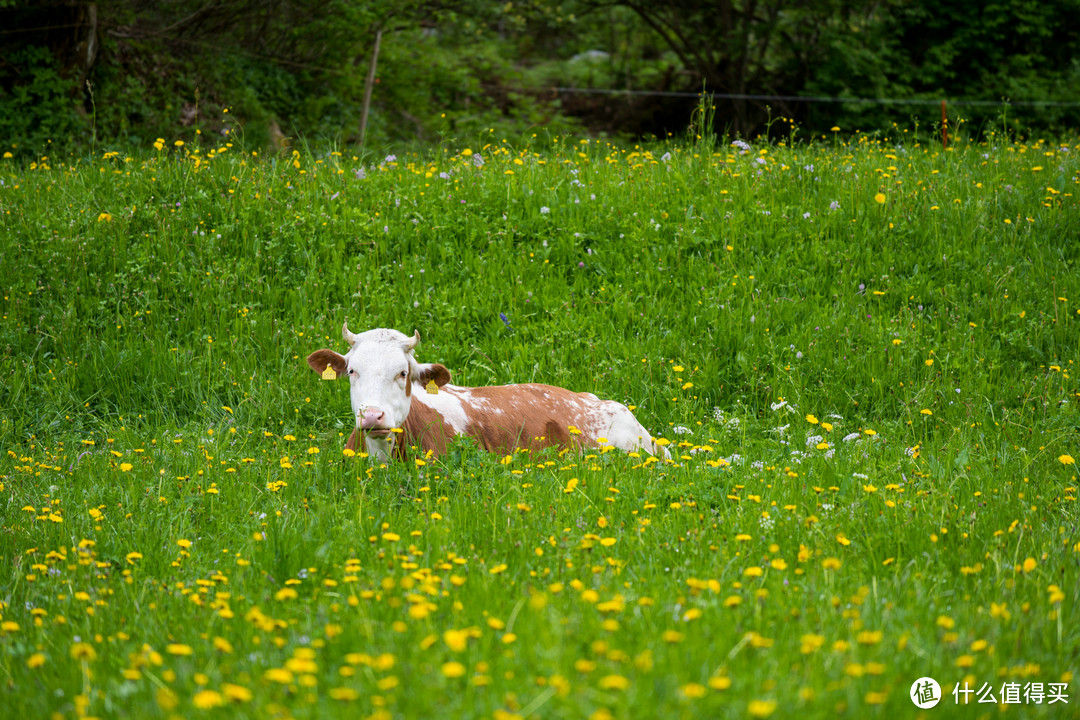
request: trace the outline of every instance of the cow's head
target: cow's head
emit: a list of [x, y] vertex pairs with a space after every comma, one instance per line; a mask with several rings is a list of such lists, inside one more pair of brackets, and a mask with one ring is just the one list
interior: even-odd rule
[[412, 395], [416, 387], [422, 388], [431, 380], [441, 387], [450, 381], [450, 373], [444, 366], [437, 364], [418, 364], [414, 357], [414, 352], [419, 343], [420, 337], [418, 331], [411, 338], [394, 329], [374, 329], [358, 334], [350, 333], [346, 322], [342, 329], [342, 336], [351, 347], [344, 356], [328, 349], [317, 350], [308, 356], [308, 364], [316, 373], [323, 374], [329, 366], [339, 378], [346, 377], [350, 384], [351, 403], [357, 429], [363, 430], [366, 439], [392, 443], [392, 430], [403, 427], [410, 410]]

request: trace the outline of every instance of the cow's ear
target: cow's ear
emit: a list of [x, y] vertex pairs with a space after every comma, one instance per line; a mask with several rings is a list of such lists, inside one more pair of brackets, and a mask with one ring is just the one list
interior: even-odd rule
[[426, 386], [429, 382], [434, 381], [437, 387], [441, 387], [449, 383], [451, 379], [450, 371], [442, 364], [432, 363], [434, 364], [419, 364], [419, 368], [418, 377], [421, 385]]
[[328, 366], [333, 370], [338, 377], [345, 375], [347, 368], [347, 364], [345, 358], [336, 352], [328, 349], [320, 349], [310, 354], [307, 359], [309, 366], [317, 373], [321, 375], [324, 373]]

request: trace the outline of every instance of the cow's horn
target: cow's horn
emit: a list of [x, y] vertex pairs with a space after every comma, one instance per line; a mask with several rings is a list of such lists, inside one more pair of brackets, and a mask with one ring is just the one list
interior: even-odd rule
[[414, 331], [414, 335], [411, 339], [406, 341], [404, 349], [406, 353], [411, 352], [416, 348], [420, 341], [420, 335], [418, 331]]
[[350, 347], [355, 344], [356, 340], [356, 335], [350, 332], [347, 326], [347, 321], [345, 321], [342, 327], [342, 333], [343, 339], [347, 342]]

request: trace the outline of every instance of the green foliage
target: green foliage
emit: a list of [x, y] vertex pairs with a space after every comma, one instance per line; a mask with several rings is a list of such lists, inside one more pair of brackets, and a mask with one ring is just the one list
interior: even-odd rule
[[[880, 129], [905, 116], [922, 117], [924, 126], [941, 118], [934, 101], [953, 100], [952, 115], [959, 114], [976, 127], [987, 130], [1009, 102], [1044, 103], [1008, 109], [1013, 131], [1028, 132], [1033, 128], [1060, 130], [1076, 127], [1080, 117], [1073, 90], [1079, 72], [1073, 49], [1080, 41], [1079, 5], [1072, 0], [1056, 2], [1018, 2], [991, 3], [974, 12], [968, 2], [947, 2], [930, 4], [894, 3], [887, 12], [875, 12], [858, 25], [833, 27], [826, 46], [831, 49], [808, 83], [809, 94], [890, 98], [900, 100], [926, 99], [932, 102], [904, 107], [846, 103], [838, 114], [835, 107], [812, 108], [808, 123], [818, 128], [831, 121], [847, 128]], [[966, 99], [980, 104], [964, 105]]]
[[45, 151], [50, 141], [56, 141], [58, 146], [78, 144], [89, 136], [88, 127], [78, 115], [70, 96], [71, 85], [63, 78], [55, 58], [45, 47], [28, 46], [14, 52], [0, 68], [0, 135], [5, 145], [15, 144]]
[[[1, 36], [0, 133], [28, 156], [84, 147], [95, 139], [145, 147], [156, 138], [184, 138], [227, 130], [221, 111], [227, 108], [244, 128], [249, 146], [287, 148], [310, 141], [348, 145], [357, 142], [366, 77], [378, 31], [383, 38], [367, 136], [368, 147], [426, 144], [494, 129], [498, 135], [517, 138], [579, 130], [630, 137], [667, 137], [684, 132], [695, 101], [687, 97], [556, 92], [555, 87], [656, 92], [705, 90], [716, 95], [717, 130], [745, 137], [789, 135], [794, 125], [816, 134], [835, 125], [872, 132], [909, 124], [914, 117], [924, 129], [940, 121], [936, 103], [947, 98], [954, 126], [959, 116], [983, 132], [1007, 122], [1010, 134], [1069, 129], [1080, 122], [1073, 91], [1080, 79], [1080, 23], [1076, 0], [1000, 2], [972, 12], [970, 3], [843, 0], [824, 2], [764, 2], [680, 0], [661, 4], [595, 2], [457, 3], [290, 0], [269, 4], [255, 0], [90, 3], [57, 1], [44, 4], [17, 2], [0, 5], [0, 22], [16, 29]], [[726, 94], [882, 98], [901, 102], [823, 103], [722, 97]]]

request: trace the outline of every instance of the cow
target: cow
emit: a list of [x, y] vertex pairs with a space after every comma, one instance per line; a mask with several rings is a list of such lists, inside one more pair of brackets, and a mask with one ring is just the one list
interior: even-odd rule
[[359, 444], [370, 455], [386, 463], [392, 458], [406, 459], [406, 449], [414, 445], [425, 455], [441, 456], [452, 438], [459, 435], [473, 436], [484, 450], [508, 455], [520, 447], [535, 451], [548, 446], [583, 448], [610, 445], [629, 452], [643, 450], [662, 459], [671, 458], [667, 450], [651, 436], [624, 404], [558, 387], [534, 383], [479, 387], [450, 385], [451, 373], [442, 363], [419, 363], [413, 355], [421, 339], [418, 331], [411, 338], [394, 329], [374, 329], [355, 335], [344, 323], [341, 335], [350, 348], [344, 356], [330, 349], [318, 349], [307, 357], [308, 366], [327, 379], [348, 378], [355, 427], [345, 447], [356, 452]]

